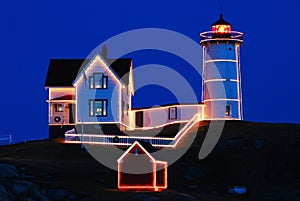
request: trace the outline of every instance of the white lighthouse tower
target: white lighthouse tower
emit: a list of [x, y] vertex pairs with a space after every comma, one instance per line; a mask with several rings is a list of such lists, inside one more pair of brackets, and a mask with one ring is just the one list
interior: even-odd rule
[[243, 33], [235, 31], [232, 31], [232, 25], [223, 19], [222, 13], [219, 20], [212, 25], [212, 30], [200, 34], [200, 43], [203, 48], [203, 82], [202, 99], [205, 109], [205, 119], [210, 120], [243, 120], [242, 105], [241, 80], [240, 65], [240, 47], [243, 42]]

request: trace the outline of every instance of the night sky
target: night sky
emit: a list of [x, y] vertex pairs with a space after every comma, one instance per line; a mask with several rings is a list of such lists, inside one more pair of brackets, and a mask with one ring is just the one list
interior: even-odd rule
[[[13, 134], [14, 140], [18, 140], [44, 138], [48, 136], [46, 92], [44, 85], [48, 64], [50, 58], [84, 58], [97, 46], [105, 40], [117, 34], [134, 29], [151, 27], [169, 29], [185, 35], [199, 43], [199, 33], [210, 30], [210, 25], [217, 20], [220, 13], [220, 6], [218, 0], [196, 1], [161, 1], [156, 0], [148, 1], [79, 1], [81, 2], [55, 0], [31, 1], [12, 0], [1, 3], [0, 10], [1, 29], [0, 33], [1, 61], [1, 74], [0, 85], [2, 94], [0, 99], [1, 107], [0, 135]], [[243, 31], [245, 35], [241, 53], [241, 59], [244, 119], [248, 121], [294, 123], [300, 123], [299, 50], [300, 43], [299, 12], [300, 1], [292, 0], [283, 1], [259, 0], [245, 1], [237, 0], [223, 1], [223, 8], [224, 18], [233, 25], [233, 30]], [[201, 93], [201, 80], [185, 62], [173, 55], [163, 54], [157, 51], [152, 52], [140, 51], [132, 55], [134, 66], [155, 63], [169, 66], [177, 70], [190, 80], [194, 90], [199, 91], [199, 100]], [[135, 107], [155, 105], [175, 102], [174, 97], [164, 89], [157, 87], [146, 87], [137, 92], [133, 100]], [[149, 99], [149, 94], [153, 94]]]

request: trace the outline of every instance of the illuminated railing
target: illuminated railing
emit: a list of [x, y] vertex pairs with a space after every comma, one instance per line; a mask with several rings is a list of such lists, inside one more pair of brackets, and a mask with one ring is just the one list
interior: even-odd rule
[[196, 114], [178, 133], [174, 138], [174, 141], [172, 143], [173, 146], [175, 147], [185, 134], [186, 135], [195, 124], [200, 121], [200, 115], [198, 114]]
[[128, 146], [132, 145], [135, 141], [142, 141], [150, 143], [155, 147], [175, 147], [180, 140], [195, 124], [196, 123], [200, 121], [200, 115], [196, 114], [176, 135], [174, 138], [168, 137], [159, 137], [137, 136], [120, 136], [116, 135], [88, 134], [76, 134], [66, 133], [65, 136], [65, 143], [78, 144], [84, 144], [105, 145]]
[[0, 145], [5, 145], [12, 144], [12, 135], [0, 135]]
[[201, 43], [216, 40], [231, 40], [236, 41], [243, 42], [243, 32], [233, 31], [226, 33], [225, 34], [226, 37], [221, 37], [220, 38], [221, 34], [216, 34], [218, 33], [211, 31], [206, 32], [200, 33], [200, 37]]
[[173, 140], [173, 138], [159, 137], [153, 137], [133, 136], [125, 136], [105, 135], [85, 134], [65, 134], [65, 143], [73, 143], [77, 144], [81, 143], [85, 144], [106, 145], [127, 146], [129, 146], [133, 144], [137, 140], [151, 143], [153, 147], [169, 147]]

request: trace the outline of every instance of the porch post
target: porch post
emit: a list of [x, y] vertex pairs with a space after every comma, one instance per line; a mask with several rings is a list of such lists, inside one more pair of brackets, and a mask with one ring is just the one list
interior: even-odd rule
[[84, 126], [83, 121], [81, 121], [82, 123], [81, 129], [82, 135], [81, 142], [82, 140], [81, 146], [82, 150], [84, 147], [83, 140]]

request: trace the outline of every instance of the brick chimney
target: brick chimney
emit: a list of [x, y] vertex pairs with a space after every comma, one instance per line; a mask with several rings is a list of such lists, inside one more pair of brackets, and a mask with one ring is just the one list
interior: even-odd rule
[[108, 49], [106, 45], [104, 44], [102, 47], [102, 55], [106, 60], [108, 57]]

